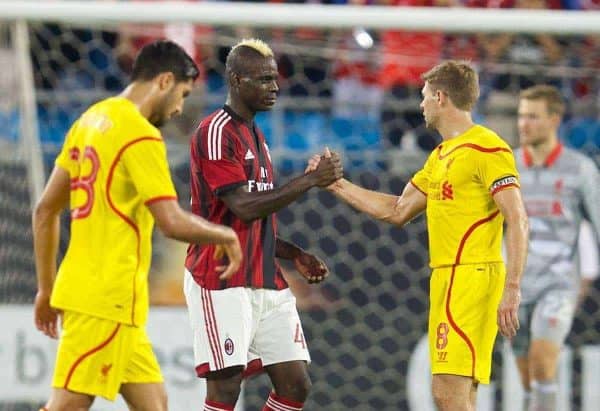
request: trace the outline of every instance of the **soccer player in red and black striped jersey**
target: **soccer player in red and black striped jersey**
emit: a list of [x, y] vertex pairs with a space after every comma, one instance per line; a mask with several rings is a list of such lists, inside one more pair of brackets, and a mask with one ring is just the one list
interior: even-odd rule
[[238, 397], [243, 376], [260, 369], [266, 370], [274, 387], [263, 410], [301, 410], [310, 387], [307, 365], [310, 360], [294, 298], [279, 268], [277, 258], [292, 260], [299, 273], [310, 282], [319, 282], [328, 275], [327, 267], [319, 258], [278, 237], [275, 213], [315, 186], [325, 187], [343, 176], [339, 156], [335, 153], [325, 158], [314, 171], [296, 178], [276, 188], [270, 153], [264, 137], [253, 120], [256, 112], [269, 110], [275, 104], [278, 90], [276, 62], [269, 46], [260, 40], [251, 39], [242, 41], [232, 48], [227, 58], [226, 69], [229, 91], [226, 105], [202, 121], [191, 142], [191, 210], [210, 221], [232, 227], [238, 234], [244, 255], [243, 265], [229, 280], [221, 280], [214, 269], [225, 261], [213, 261], [214, 247], [189, 245], [186, 261], [185, 291], [194, 337], [194, 352], [198, 377], [207, 378], [207, 395], [204, 410], [233, 410]]

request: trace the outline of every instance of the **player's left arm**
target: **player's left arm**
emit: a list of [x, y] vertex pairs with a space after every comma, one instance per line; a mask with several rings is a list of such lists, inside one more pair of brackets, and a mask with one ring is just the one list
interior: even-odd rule
[[600, 240], [600, 186], [598, 182], [600, 181], [600, 173], [594, 162], [590, 158], [586, 158], [579, 163], [582, 168], [582, 185], [580, 190], [582, 201], [582, 205], [587, 217], [592, 225], [596, 238]]
[[298, 272], [311, 283], [318, 283], [324, 280], [329, 275], [329, 271], [323, 260], [312, 254], [307, 252], [298, 246], [282, 239], [277, 236], [276, 243], [276, 257], [279, 258], [289, 260], [293, 262]]
[[581, 282], [577, 302], [577, 306], [581, 305], [591, 290], [593, 282], [597, 279], [600, 273], [599, 267], [600, 269], [598, 254], [598, 243], [589, 222], [583, 219], [580, 229], [578, 243]]
[[519, 187], [509, 187], [494, 193], [493, 198], [504, 218], [506, 223], [506, 232], [505, 239], [507, 256], [506, 269], [506, 277], [502, 300], [498, 309], [498, 325], [501, 332], [506, 338], [512, 338], [516, 333], [519, 327], [518, 314], [518, 309], [520, 302], [520, 281], [526, 262], [528, 247], [528, 220]]
[[64, 169], [56, 165], [53, 171], [39, 201], [36, 205], [32, 215], [33, 238], [38, 291], [35, 298], [34, 319], [36, 327], [45, 334], [53, 338], [57, 338], [57, 312], [50, 307], [50, 300], [55, 276], [57, 271], [56, 260], [58, 250], [60, 233], [60, 214], [68, 206], [70, 195], [70, 174]]
[[[583, 208], [590, 223], [586, 228], [582, 224], [579, 241], [579, 244], [584, 247], [587, 243], [591, 249], [585, 255], [580, 252], [581, 256], [580, 260], [582, 267], [582, 280], [578, 302], [581, 303], [585, 297], [598, 273], [598, 265], [597, 252], [600, 239], [600, 187], [598, 183], [600, 180], [600, 173], [594, 162], [587, 158], [579, 164], [582, 169], [582, 180], [581, 195]], [[595, 274], [584, 276], [584, 266], [588, 266], [586, 270]], [[590, 263], [596, 267], [589, 267]]]

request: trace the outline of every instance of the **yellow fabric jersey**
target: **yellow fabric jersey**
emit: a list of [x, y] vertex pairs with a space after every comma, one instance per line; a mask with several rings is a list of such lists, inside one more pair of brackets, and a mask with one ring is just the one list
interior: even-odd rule
[[494, 132], [480, 125], [475, 125], [463, 134], [442, 143], [431, 153], [422, 170], [416, 173], [410, 182], [427, 196], [426, 212], [429, 238], [430, 266], [433, 268], [456, 264], [466, 264], [502, 261], [501, 248], [503, 218], [492, 197], [499, 191], [511, 187], [519, 187], [518, 176], [512, 151], [508, 145]]
[[56, 308], [75, 311], [139, 327], [146, 322], [148, 307], [148, 291], [147, 278], [151, 256], [151, 237], [154, 220], [146, 205], [153, 201], [177, 197], [168, 168], [165, 145], [157, 128], [147, 121], [132, 102], [124, 98], [114, 97], [102, 101], [92, 106], [74, 123], [67, 136], [63, 147], [55, 162], [57, 166], [68, 171], [71, 178], [70, 209], [71, 215], [71, 229], [69, 246], [58, 271], [51, 299], [51, 305]]

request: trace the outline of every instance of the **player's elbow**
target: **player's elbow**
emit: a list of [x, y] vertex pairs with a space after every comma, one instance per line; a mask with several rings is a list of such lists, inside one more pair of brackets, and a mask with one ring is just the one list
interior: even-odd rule
[[180, 237], [181, 228], [185, 223], [178, 220], [177, 216], [175, 212], [161, 214], [158, 219], [155, 216], [156, 223], [159, 229], [164, 236], [170, 239], [179, 239]]
[[54, 216], [60, 212], [53, 209], [50, 205], [43, 201], [39, 201], [35, 206], [32, 215], [32, 223], [34, 227], [43, 224], [48, 221]]
[[263, 217], [252, 211], [252, 206], [229, 206], [230, 210], [241, 220], [246, 224], [249, 224], [258, 219]]
[[407, 221], [403, 218], [400, 216], [396, 214], [393, 214], [389, 215], [384, 215], [377, 217], [377, 220], [385, 222], [396, 226], [401, 227], [405, 225]]
[[509, 229], [512, 228], [522, 235], [527, 240], [529, 236], [529, 221], [527, 216], [524, 212], [522, 213], [516, 213], [509, 219], [507, 219], [507, 226]]

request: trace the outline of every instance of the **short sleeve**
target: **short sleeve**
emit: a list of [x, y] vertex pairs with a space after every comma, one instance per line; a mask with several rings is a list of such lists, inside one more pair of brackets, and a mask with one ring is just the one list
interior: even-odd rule
[[518, 180], [519, 175], [517, 170], [513, 153], [508, 147], [499, 149], [495, 151], [485, 152], [474, 151], [478, 157], [477, 161], [478, 167], [478, 176], [483, 185], [488, 189], [491, 195], [495, 195], [498, 192], [511, 187], [521, 187]]
[[75, 131], [77, 126], [76, 122], [71, 128], [67, 134], [64, 141], [62, 149], [55, 160], [55, 165], [67, 171], [71, 177], [76, 176], [79, 165], [78, 158], [79, 160], [79, 150], [75, 143], [74, 138]]
[[176, 199], [177, 195], [172, 181], [168, 165], [166, 147], [162, 139], [155, 137], [148, 137], [135, 140], [126, 147], [122, 159], [125, 167], [145, 204], [149, 204], [153, 201], [165, 199]]
[[195, 138], [197, 139], [196, 144], [197, 149], [195, 161], [199, 162], [202, 174], [210, 189], [218, 195], [221, 195], [231, 190], [246, 184], [247, 178], [244, 168], [244, 159], [242, 158], [239, 139], [228, 130], [222, 130], [216, 132], [208, 127], [205, 127], [200, 129]]
[[421, 170], [418, 171], [412, 178], [410, 182], [414, 186], [420, 191], [427, 196], [431, 175], [431, 171], [433, 167], [433, 163], [437, 154], [437, 149], [432, 152]]
[[581, 174], [581, 192], [584, 211], [592, 224], [600, 240], [600, 186], [598, 182], [600, 179], [600, 173], [594, 162], [589, 158], [585, 157], [580, 160]]

